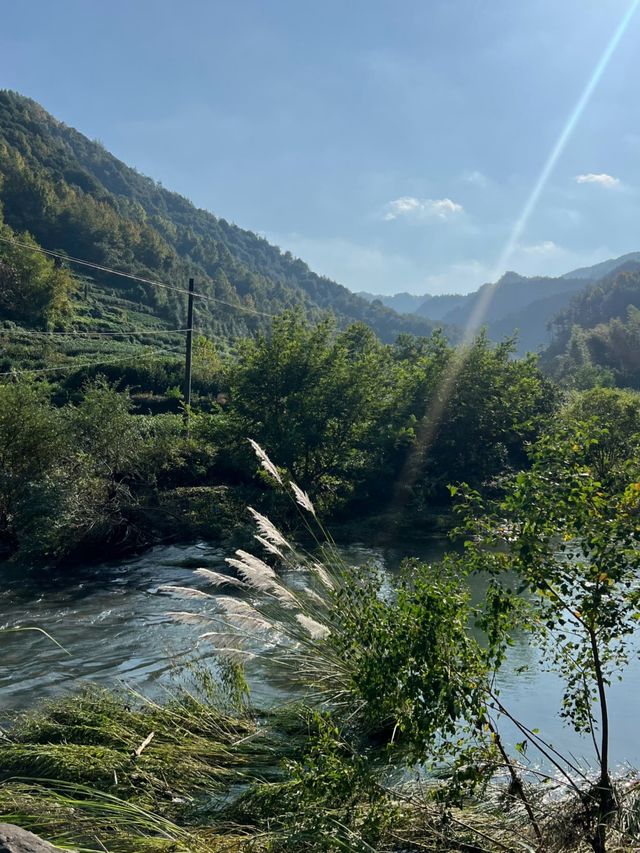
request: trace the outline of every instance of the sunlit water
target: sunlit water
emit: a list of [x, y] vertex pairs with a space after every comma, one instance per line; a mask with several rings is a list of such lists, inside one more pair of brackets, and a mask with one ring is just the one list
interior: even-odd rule
[[[0, 567], [0, 627], [36, 626], [50, 633], [67, 653], [36, 632], [0, 633], [0, 707], [4, 712], [33, 708], [49, 697], [71, 694], [89, 681], [109, 687], [128, 686], [156, 699], [170, 694], [176, 671], [192, 662], [206, 660], [216, 663], [213, 645], [197, 642], [198, 626], [176, 623], [168, 613], [172, 610], [201, 611], [207, 607], [207, 599], [173, 600], [157, 591], [164, 584], [188, 586], [199, 585], [193, 571], [197, 566], [221, 570], [225, 553], [205, 544], [156, 548], [142, 556], [73, 572], [73, 579], [27, 574], [9, 566]], [[559, 718], [560, 686], [556, 678], [545, 671], [535, 651], [521, 641], [514, 646], [502, 675], [502, 698], [511, 711], [530, 727], [536, 727], [562, 751], [570, 751], [580, 760], [590, 761], [591, 744], [570, 733]], [[635, 659], [626, 671], [624, 681], [611, 686], [611, 715], [613, 762], [640, 767], [640, 739], [638, 735], [638, 701], [640, 697], [640, 666]], [[355, 564], [372, 560], [392, 572], [406, 555], [435, 559], [446, 548], [446, 539], [429, 543], [377, 550], [357, 545], [342, 549], [344, 556]], [[257, 702], [275, 702], [280, 694], [265, 665], [255, 665], [249, 672], [253, 694]], [[527, 671], [517, 671], [526, 664]]]

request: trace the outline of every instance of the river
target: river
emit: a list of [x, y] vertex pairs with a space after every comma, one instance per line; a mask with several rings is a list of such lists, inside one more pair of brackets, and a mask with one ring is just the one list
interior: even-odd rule
[[[192, 661], [214, 658], [212, 646], [197, 643], [198, 628], [175, 622], [168, 613], [173, 609], [197, 610], [206, 606], [206, 599], [177, 604], [157, 591], [162, 584], [194, 585], [193, 568], [204, 567], [219, 570], [224, 566], [224, 551], [203, 543], [186, 546], [162, 546], [136, 557], [73, 571], [73, 580], [44, 573], [26, 573], [10, 565], [0, 566], [0, 627], [36, 626], [48, 632], [66, 651], [36, 632], [0, 633], [0, 704], [4, 717], [10, 711], [32, 709], [49, 697], [70, 694], [89, 681], [109, 687], [131, 687], [155, 699], [169, 694], [178, 670]], [[557, 678], [545, 670], [534, 649], [523, 642], [515, 642], [501, 677], [502, 696], [509, 708], [527, 725], [537, 728], [561, 750], [569, 750], [580, 760], [589, 761], [590, 743], [571, 734], [558, 716], [561, 692]], [[610, 689], [613, 763], [640, 767], [640, 740], [638, 733], [636, 702], [640, 696], [640, 665], [635, 658], [627, 669], [623, 682], [615, 682]], [[370, 548], [357, 544], [342, 548], [345, 558], [357, 564], [372, 560], [391, 572], [396, 570], [403, 557], [409, 555], [427, 559], [437, 558], [446, 547], [446, 540], [436, 538], [430, 543], [383, 549]], [[258, 701], [273, 701], [277, 691], [266, 670], [250, 671], [252, 692]]]

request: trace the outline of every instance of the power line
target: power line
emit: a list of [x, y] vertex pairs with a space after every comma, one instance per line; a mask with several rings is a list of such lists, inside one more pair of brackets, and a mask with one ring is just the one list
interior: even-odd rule
[[[144, 283], [178, 293], [189, 295], [189, 290], [154, 280], [119, 271], [105, 266], [57, 252], [9, 238], [0, 236], [0, 241], [49, 256], [124, 278]], [[231, 303], [206, 294], [194, 293], [195, 297], [202, 300], [219, 304], [248, 313], [273, 319], [276, 315], [261, 311], [237, 304]]]
[[15, 239], [0, 236], [0, 241], [10, 244], [29, 250], [94, 269], [100, 271], [109, 273], [114, 275], [148, 284], [181, 293], [188, 294], [186, 289], [180, 288], [157, 281], [116, 270], [110, 268], [99, 264], [51, 250], [44, 249], [43, 247], [31, 245]]
[[85, 367], [91, 367], [112, 364], [116, 364], [136, 358], [143, 358], [154, 355], [179, 355], [179, 353], [169, 350], [155, 350], [145, 354], [137, 352], [128, 356], [119, 357], [115, 359], [77, 363], [72, 363], [62, 366], [46, 368], [42, 368], [13, 370], [0, 373], [0, 376], [13, 376], [23, 374], [39, 374], [69, 370], [73, 370]]

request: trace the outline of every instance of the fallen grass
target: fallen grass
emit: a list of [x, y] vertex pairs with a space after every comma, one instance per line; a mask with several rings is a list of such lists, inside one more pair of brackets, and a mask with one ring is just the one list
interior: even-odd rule
[[148, 703], [133, 705], [132, 698], [92, 689], [79, 696], [50, 704], [38, 713], [19, 718], [9, 732], [0, 755], [0, 781], [15, 777], [45, 778], [93, 785], [97, 789], [122, 796], [134, 796], [138, 801], [153, 803], [162, 798], [177, 799], [198, 790], [215, 790], [232, 778], [245, 759], [237, 745], [255, 733], [255, 723], [247, 716], [231, 717], [184, 693], [164, 706]]
[[223, 797], [230, 787], [243, 782], [252, 762], [258, 766], [273, 763], [272, 748], [266, 744], [238, 689], [218, 685], [207, 673], [196, 673], [190, 687], [183, 686], [162, 705], [134, 695], [92, 688], [75, 697], [50, 702], [40, 710], [17, 717], [4, 735], [0, 758], [0, 820], [16, 823], [70, 849], [127, 853], [192, 853], [236, 849], [239, 845], [231, 832], [219, 837], [202, 820], [217, 797]]
[[110, 851], [114, 853], [200, 853], [215, 849], [195, 833], [129, 802], [84, 786], [53, 783], [44, 781], [40, 783], [16, 783], [0, 785], [0, 809], [3, 821], [18, 824], [46, 838], [63, 849], [83, 851]]
[[[92, 689], [75, 698], [52, 702], [38, 712], [18, 717], [0, 753], [0, 820], [22, 825], [65, 849], [96, 853], [238, 853], [245, 850], [273, 853], [341, 850], [383, 853], [477, 851], [491, 853], [539, 851], [520, 802], [509, 796], [506, 786], [494, 784], [459, 807], [444, 806], [437, 795], [446, 778], [407, 783], [376, 751], [345, 740], [337, 727], [328, 741], [315, 713], [292, 705], [256, 719], [243, 703], [223, 701], [218, 690], [209, 684], [204, 698], [183, 689], [161, 706], [134, 696]], [[542, 818], [547, 853], [581, 853], [590, 849], [581, 834], [581, 804], [552, 784], [535, 786], [535, 806]], [[619, 781], [620, 811], [611, 830], [610, 853], [637, 849], [640, 820], [640, 785], [634, 775]]]

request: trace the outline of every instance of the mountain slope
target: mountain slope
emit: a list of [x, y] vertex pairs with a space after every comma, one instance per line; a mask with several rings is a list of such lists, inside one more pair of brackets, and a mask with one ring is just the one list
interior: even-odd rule
[[580, 278], [596, 281], [609, 275], [630, 263], [636, 263], [640, 262], [640, 252], [632, 252], [614, 259], [610, 259], [591, 266], [577, 269], [564, 274], [561, 278], [569, 278], [573, 279]]
[[555, 316], [560, 312], [565, 309], [575, 295], [575, 291], [566, 291], [544, 297], [533, 302], [521, 309], [492, 322], [488, 326], [489, 335], [492, 339], [498, 341], [517, 333], [517, 352], [522, 355], [529, 352], [535, 352], [548, 345], [551, 339], [552, 334], [549, 327]]
[[466, 325], [472, 317], [479, 303], [486, 303], [483, 320], [490, 326], [494, 323], [525, 308], [533, 303], [561, 293], [566, 293], [583, 288], [586, 283], [581, 279], [572, 280], [543, 277], [528, 278], [511, 271], [506, 273], [495, 284], [485, 284], [473, 293], [468, 295], [463, 303], [450, 311], [445, 316], [447, 321], [462, 326]]
[[428, 319], [435, 322], [441, 321], [453, 309], [463, 304], [468, 296], [461, 294], [444, 294], [440, 295], [422, 294], [418, 295], [405, 292], [394, 294], [373, 294], [365, 291], [361, 291], [356, 294], [370, 302], [377, 301], [397, 312], [407, 314], [411, 313]]
[[[358, 320], [366, 322], [386, 341], [403, 332], [427, 335], [434, 326], [420, 317], [404, 317], [381, 305], [368, 303], [337, 283], [313, 273], [306, 264], [254, 234], [198, 208], [177, 193], [170, 192], [113, 157], [102, 146], [56, 120], [36, 103], [13, 92], [0, 91], [0, 198], [6, 223], [17, 232], [28, 230], [42, 246], [137, 275], [183, 287], [189, 275], [196, 276], [198, 291], [220, 301], [216, 303], [198, 301], [196, 312], [197, 326], [214, 335], [233, 337], [269, 324], [266, 315], [297, 307], [312, 319], [332, 310], [341, 325]], [[91, 273], [96, 283], [119, 291], [134, 303], [153, 308], [156, 315], [174, 324], [184, 324], [184, 295], [95, 271]]]
[[398, 293], [391, 295], [381, 295], [362, 291], [355, 294], [369, 302], [377, 301], [399, 313], [408, 314], [417, 312], [425, 297], [405, 292]]
[[542, 356], [542, 363], [546, 370], [558, 379], [576, 387], [587, 387], [592, 384], [614, 384], [640, 389], [640, 263], [627, 262], [622, 269], [591, 285], [574, 297], [567, 308], [553, 320], [553, 340]]
[[442, 322], [450, 327], [464, 328], [472, 320], [476, 320], [474, 313], [479, 304], [483, 304], [481, 323], [486, 325], [491, 340], [498, 341], [517, 332], [518, 338], [517, 348], [520, 355], [549, 345], [551, 334], [549, 328], [557, 314], [567, 309], [575, 295], [604, 277], [627, 270], [635, 270], [640, 262], [640, 252], [635, 252], [588, 267], [578, 269], [558, 277], [525, 277], [509, 271], [497, 282], [484, 284], [477, 291], [464, 295], [416, 296], [409, 293], [374, 297], [369, 294], [361, 294], [369, 298], [377, 298], [387, 305], [419, 305], [414, 312], [434, 322]]
[[437, 295], [429, 295], [421, 297], [421, 303], [416, 313], [421, 316], [426, 317], [432, 320], [442, 321], [447, 314], [463, 304], [469, 295], [461, 294], [439, 294]]

